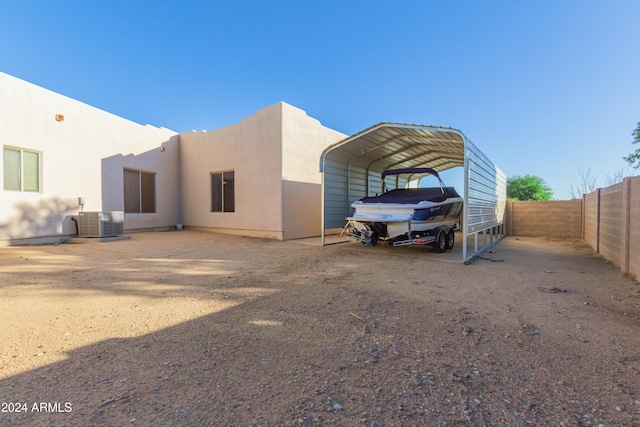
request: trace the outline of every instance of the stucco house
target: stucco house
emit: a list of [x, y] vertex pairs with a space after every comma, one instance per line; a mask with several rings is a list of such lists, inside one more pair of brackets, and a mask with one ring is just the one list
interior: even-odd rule
[[318, 170], [318, 159], [325, 148], [347, 136], [326, 127], [303, 111], [285, 103], [279, 103], [265, 108], [233, 125], [216, 130], [180, 133], [164, 128], [138, 124], [0, 72], [0, 144], [2, 148], [0, 203], [0, 245], [61, 242], [76, 235], [75, 217], [81, 212], [101, 212], [124, 211], [124, 232], [151, 229], [172, 229], [178, 224], [193, 228], [285, 240], [319, 235], [321, 227], [321, 176]]

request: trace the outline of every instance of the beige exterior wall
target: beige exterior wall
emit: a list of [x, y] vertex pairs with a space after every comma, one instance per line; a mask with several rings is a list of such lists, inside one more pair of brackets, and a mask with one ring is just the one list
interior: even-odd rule
[[[205, 228], [229, 233], [258, 236], [282, 239], [283, 231], [281, 213], [282, 198], [280, 181], [281, 171], [281, 112], [277, 105], [259, 110], [255, 115], [243, 119], [240, 123], [212, 131], [188, 132], [181, 134], [182, 196], [184, 226]], [[234, 170], [235, 186], [235, 213], [211, 212], [211, 173], [227, 171]]]
[[347, 135], [325, 127], [317, 120], [310, 117], [302, 110], [286, 104], [281, 104], [283, 113], [282, 154], [282, 211], [284, 230], [284, 239], [293, 239], [321, 235], [321, 201], [322, 197], [321, 188], [321, 175], [319, 171], [319, 160], [323, 150], [330, 145], [346, 138]]
[[[76, 233], [72, 217], [79, 213], [78, 197], [85, 198], [84, 211], [124, 211], [124, 169], [133, 169], [155, 174], [156, 213], [125, 215], [124, 231], [173, 227], [180, 222], [191, 227], [245, 235], [285, 239], [320, 235], [321, 178], [318, 161], [322, 150], [347, 136], [323, 126], [300, 109], [281, 102], [265, 108], [237, 124], [208, 132], [187, 132], [180, 135], [167, 129], [140, 125], [10, 76], [0, 73], [0, 145], [40, 152], [41, 172], [40, 193], [0, 190], [0, 244], [60, 242]], [[211, 212], [211, 173], [229, 171], [235, 172], [235, 213]], [[64, 120], [56, 120], [56, 115], [64, 115]], [[4, 165], [0, 161], [0, 177]]]
[[[243, 119], [240, 123], [212, 131], [188, 132], [181, 134], [182, 196], [184, 226], [228, 233], [283, 239], [313, 236], [320, 234], [320, 188], [319, 157], [325, 147], [347, 136], [324, 127], [316, 120], [307, 116], [304, 111], [284, 103], [279, 103], [259, 110], [255, 115]], [[211, 212], [211, 173], [233, 170], [235, 174], [235, 213]]]
[[553, 238], [582, 238], [582, 200], [571, 200], [567, 201], [507, 201], [507, 234], [518, 236], [531, 236]]
[[[123, 210], [122, 166], [140, 169], [156, 173], [156, 214], [125, 215], [125, 229], [143, 228], [174, 225], [179, 218], [179, 209], [176, 204], [179, 153], [176, 133], [168, 129], [140, 125], [0, 72], [0, 145], [36, 151], [40, 153], [40, 193], [6, 191], [0, 185], [0, 245], [24, 239], [39, 239], [44, 242], [75, 234], [75, 227], [70, 218], [79, 212], [78, 197], [85, 197], [84, 211]], [[158, 149], [163, 143], [167, 148], [163, 154]], [[63, 121], [55, 121], [58, 114], [65, 116]], [[3, 165], [0, 161], [0, 178], [3, 177]]]

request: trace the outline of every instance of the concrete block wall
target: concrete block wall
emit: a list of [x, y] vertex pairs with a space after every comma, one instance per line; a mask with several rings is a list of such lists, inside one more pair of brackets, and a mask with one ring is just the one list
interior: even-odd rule
[[622, 182], [606, 188], [599, 189], [583, 196], [583, 200], [557, 201], [538, 201], [534, 202], [514, 201], [507, 201], [507, 218], [506, 235], [557, 238], [582, 238], [598, 253], [620, 268], [623, 273], [635, 278], [640, 278], [640, 176], [625, 178]]
[[628, 262], [628, 273], [636, 278], [640, 277], [640, 177], [635, 177], [629, 180], [629, 197], [628, 201], [629, 207], [629, 224], [627, 240], [628, 244], [627, 258]]
[[598, 253], [619, 267], [624, 273], [636, 278], [640, 276], [640, 176], [625, 178], [622, 183], [598, 190], [584, 196], [583, 201], [585, 205], [585, 241]]
[[623, 210], [623, 184], [621, 183], [600, 190], [600, 206], [599, 229], [598, 252], [618, 267], [622, 267], [623, 257], [623, 223], [625, 219], [625, 213]]
[[588, 244], [597, 251], [598, 240], [599, 214], [599, 191], [598, 191], [584, 195], [583, 200], [583, 216], [584, 220], [583, 229], [583, 238], [586, 242]]
[[506, 235], [555, 238], [567, 239], [576, 238], [582, 238], [582, 200], [577, 199], [566, 201], [507, 201], [507, 222]]

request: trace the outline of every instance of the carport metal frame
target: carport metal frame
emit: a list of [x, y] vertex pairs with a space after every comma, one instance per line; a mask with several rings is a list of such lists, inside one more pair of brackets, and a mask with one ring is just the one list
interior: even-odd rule
[[[461, 227], [463, 235], [462, 241], [463, 251], [462, 261], [468, 263], [504, 236], [504, 226], [506, 199], [506, 178], [503, 172], [470, 141], [461, 131], [452, 128], [392, 123], [381, 123], [326, 148], [320, 157], [320, 170], [322, 177], [322, 228], [321, 232], [322, 246], [326, 245], [326, 230], [344, 228], [351, 203], [363, 197], [372, 195], [380, 186], [382, 172], [389, 169], [413, 167], [429, 167], [439, 172], [456, 167], [464, 167], [464, 207]], [[417, 178], [411, 176], [400, 180], [399, 185], [417, 185]], [[470, 253], [468, 241], [473, 235], [473, 247]]]

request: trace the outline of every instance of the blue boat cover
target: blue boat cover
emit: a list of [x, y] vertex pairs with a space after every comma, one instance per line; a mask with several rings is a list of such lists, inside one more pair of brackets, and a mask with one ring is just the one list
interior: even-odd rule
[[359, 200], [366, 204], [379, 203], [412, 204], [416, 204], [422, 201], [430, 201], [438, 203], [450, 198], [460, 197], [456, 190], [452, 187], [446, 187], [443, 194], [442, 188], [436, 187], [438, 188], [409, 188], [395, 189], [382, 194], [382, 195], [366, 197]]

